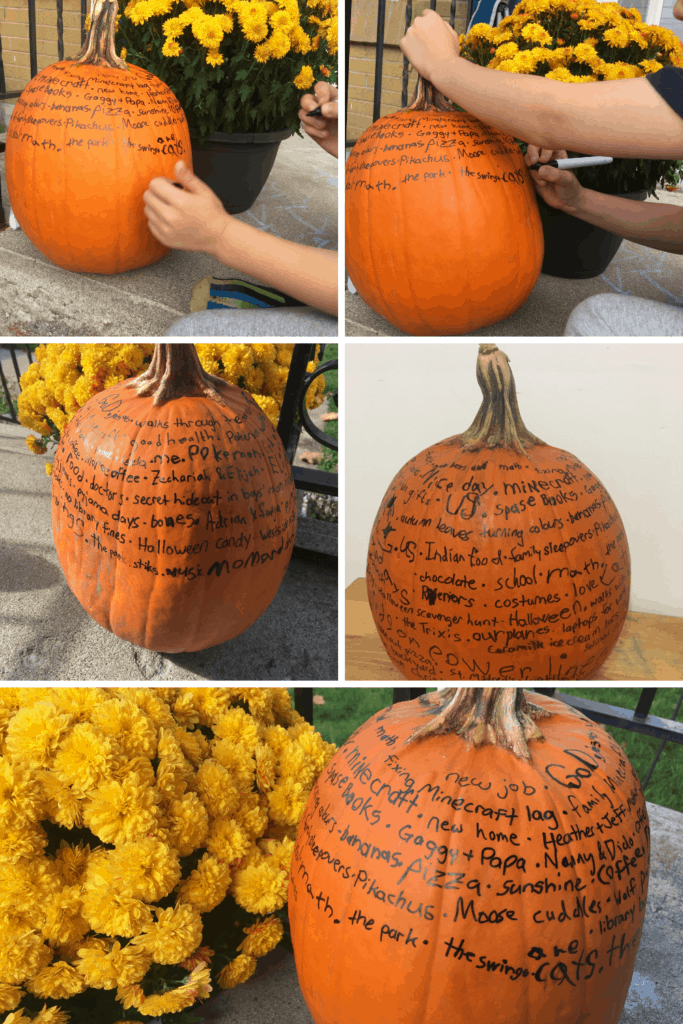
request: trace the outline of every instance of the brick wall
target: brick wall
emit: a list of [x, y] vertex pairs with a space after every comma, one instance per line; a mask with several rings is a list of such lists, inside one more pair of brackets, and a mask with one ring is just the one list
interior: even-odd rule
[[[349, 91], [346, 135], [349, 140], [355, 140], [372, 122], [378, 0], [354, 0], [351, 21], [351, 42], [349, 54]], [[403, 56], [398, 44], [405, 32], [406, 0], [386, 0], [381, 103], [380, 117], [400, 108], [403, 66]], [[464, 33], [467, 7], [466, 0], [456, 0], [455, 30]], [[450, 16], [450, 0], [438, 0], [436, 9], [441, 16], [448, 20]], [[413, 4], [413, 19], [429, 6], [428, 0], [417, 0]], [[412, 98], [416, 74], [411, 70], [408, 86], [408, 103]]]
[[[10, 92], [23, 89], [31, 78], [30, 67], [28, 5], [25, 0], [3, 0], [0, 10], [0, 33], [5, 80], [5, 91]], [[57, 17], [55, 0], [36, 0], [36, 30], [38, 71], [58, 60], [57, 33]], [[79, 51], [81, 43], [81, 0], [63, 0], [64, 49], [65, 57], [73, 56]]]

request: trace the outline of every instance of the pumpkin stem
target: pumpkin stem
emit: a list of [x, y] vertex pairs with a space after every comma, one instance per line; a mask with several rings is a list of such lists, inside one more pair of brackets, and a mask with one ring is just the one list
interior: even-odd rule
[[454, 109], [453, 103], [434, 87], [432, 83], [426, 80], [418, 74], [416, 88], [412, 103], [403, 109], [418, 112], [439, 110], [453, 113]]
[[514, 378], [510, 369], [508, 357], [492, 343], [480, 344], [476, 370], [477, 380], [483, 395], [483, 401], [471, 426], [463, 433], [458, 436], [464, 450], [474, 452], [486, 448], [500, 447], [514, 450], [521, 455], [526, 455], [526, 447], [547, 445], [527, 429], [522, 419], [518, 406]]
[[427, 700], [432, 706], [428, 712], [432, 716], [432, 720], [412, 733], [405, 742], [409, 743], [434, 735], [455, 733], [478, 747], [488, 743], [511, 750], [518, 758], [528, 761], [532, 760], [527, 744], [532, 739], [544, 740], [543, 734], [535, 723], [536, 719], [551, 717], [552, 713], [530, 702], [521, 688], [446, 688], [428, 695]]
[[90, 28], [85, 42], [80, 52], [74, 59], [76, 64], [89, 64], [97, 66], [128, 70], [128, 65], [115, 53], [115, 36], [118, 11], [118, 0], [92, 0], [90, 16]]
[[140, 396], [153, 396], [153, 405], [157, 406], [175, 398], [186, 397], [203, 397], [212, 399], [222, 405], [226, 405], [230, 394], [237, 390], [236, 386], [216, 376], [207, 373], [202, 367], [194, 343], [156, 343], [153, 358], [147, 370], [138, 376], [124, 382], [124, 386], [133, 389]]

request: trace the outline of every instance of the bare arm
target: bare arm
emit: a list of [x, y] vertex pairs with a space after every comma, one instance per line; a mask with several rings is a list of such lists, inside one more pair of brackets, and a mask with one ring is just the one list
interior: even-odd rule
[[268, 284], [303, 302], [334, 316], [338, 315], [337, 252], [306, 246], [280, 238], [230, 217], [230, 223], [220, 235], [212, 253], [221, 262]]
[[587, 222], [624, 237], [628, 240], [656, 249], [683, 255], [683, 208], [672, 204], [636, 202], [625, 198], [599, 193], [589, 189], [583, 189], [580, 204], [572, 214]]
[[178, 190], [167, 178], [153, 178], [143, 198], [150, 231], [159, 241], [172, 248], [204, 252], [214, 256], [221, 262], [286, 293], [299, 300], [334, 316], [338, 314], [337, 254], [327, 250], [301, 245], [264, 232], [227, 214], [215, 193], [189, 170], [181, 160], [174, 167], [176, 178], [183, 188]]
[[[530, 173], [536, 189], [548, 205], [603, 229], [643, 245], [677, 254], [683, 254], [683, 207], [661, 202], [643, 203], [621, 197], [606, 194], [582, 187], [576, 176], [570, 171], [546, 165]], [[544, 151], [530, 144], [525, 157], [526, 166], [533, 166], [538, 160], [547, 165], [548, 160], [566, 158], [566, 150]]]
[[425, 11], [413, 24], [401, 42], [401, 48], [413, 65], [445, 95], [488, 124], [541, 148], [571, 150], [587, 154], [602, 154], [616, 157], [662, 159], [681, 159], [683, 155], [683, 121], [644, 78], [590, 83], [567, 83], [530, 75], [517, 74], [480, 67], [460, 58], [457, 34], [433, 11]]

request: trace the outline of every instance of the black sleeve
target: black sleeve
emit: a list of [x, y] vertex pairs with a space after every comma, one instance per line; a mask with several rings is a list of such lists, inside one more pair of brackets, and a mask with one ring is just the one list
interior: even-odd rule
[[654, 73], [646, 76], [647, 80], [679, 117], [683, 117], [683, 67], [671, 66], [666, 66]]

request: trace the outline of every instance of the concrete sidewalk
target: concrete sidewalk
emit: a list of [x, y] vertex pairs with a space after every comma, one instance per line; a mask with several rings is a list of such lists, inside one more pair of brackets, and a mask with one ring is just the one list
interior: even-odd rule
[[50, 498], [51, 482], [45, 471], [45, 458], [31, 454], [24, 441], [30, 430], [4, 422], [0, 426], [0, 519], [3, 525], [0, 547], [0, 679], [7, 681], [70, 680], [117, 681], [200, 681], [204, 680], [268, 682], [338, 680], [337, 560], [336, 555], [337, 524], [299, 518], [294, 554], [274, 601], [257, 622], [235, 639], [203, 651], [173, 655], [150, 652], [116, 637], [89, 618], [69, 589], [58, 562], [52, 539]]
[[[237, 276], [252, 280], [204, 254], [174, 250], [153, 266], [113, 276], [78, 274], [57, 268], [38, 251], [21, 231], [7, 230], [0, 233], [0, 337], [161, 337], [182, 316], [189, 313], [193, 286], [207, 274], [223, 278]], [[293, 136], [281, 143], [272, 172], [252, 208], [237, 218], [280, 237], [313, 247], [335, 250], [337, 246], [337, 161], [307, 137]], [[9, 217], [9, 204], [4, 176], [4, 154], [0, 154], [0, 186], [5, 214]]]
[[[648, 803], [652, 849], [651, 870], [646, 918], [633, 979], [620, 1024], [679, 1024], [683, 1019], [683, 986], [680, 967], [683, 959], [683, 814]], [[201, 1008], [194, 1010], [210, 1024], [313, 1024], [299, 988], [293, 957], [276, 950], [269, 957], [270, 962], [263, 965], [264, 975], [228, 992], [220, 993]], [[461, 1024], [455, 1012], [452, 1024]], [[528, 1024], [552, 1024], [545, 1021]]]
[[[656, 250], [625, 240], [611, 263], [602, 276], [583, 280], [564, 279], [541, 274], [529, 298], [514, 314], [495, 324], [472, 332], [466, 337], [562, 337], [571, 311], [584, 299], [599, 293], [615, 293], [634, 296], [675, 305], [683, 310], [683, 256]], [[345, 296], [346, 335], [350, 337], [409, 336], [370, 309], [357, 294], [347, 292]], [[657, 190], [658, 199], [650, 198], [646, 202], [683, 206], [683, 193]]]

